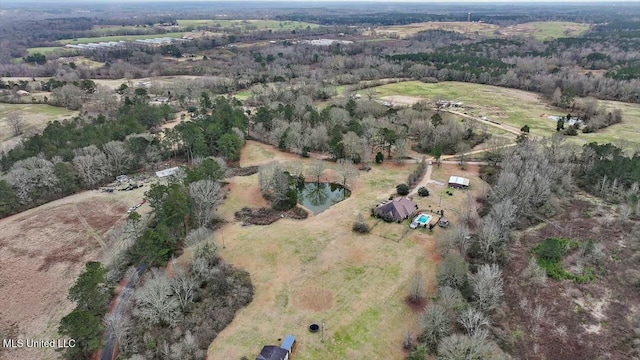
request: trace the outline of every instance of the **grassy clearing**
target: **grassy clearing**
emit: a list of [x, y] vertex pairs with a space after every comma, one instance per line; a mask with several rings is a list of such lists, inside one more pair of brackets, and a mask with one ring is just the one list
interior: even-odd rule
[[169, 33], [161, 34], [139, 35], [112, 36], [81, 38], [61, 40], [59, 41], [63, 44], [82, 44], [99, 42], [120, 41], [133, 41], [141, 39], [148, 39], [168, 37], [171, 38], [180, 38], [186, 33], [182, 32], [171, 32]]
[[[519, 129], [526, 124], [530, 126], [532, 134], [546, 136], [550, 136], [556, 133], [556, 122], [548, 119], [546, 115], [566, 115], [566, 110], [555, 108], [537, 94], [529, 92], [486, 85], [456, 82], [442, 82], [434, 84], [428, 84], [417, 81], [411, 81], [384, 85], [374, 88], [377, 97], [394, 96], [408, 96], [434, 102], [439, 99], [462, 101], [464, 105], [464, 109], [459, 110], [475, 116], [484, 116]], [[581, 144], [592, 142], [609, 142], [624, 143], [631, 147], [640, 147], [640, 104], [625, 103], [610, 101], [598, 101], [598, 104], [612, 110], [618, 108], [623, 112], [623, 123], [614, 125], [599, 132], [590, 134], [579, 133], [577, 137], [568, 137], [569, 140]]]
[[486, 35], [490, 34], [499, 29], [499, 26], [491, 24], [471, 22], [424, 22], [405, 25], [381, 27], [382, 28], [377, 28], [375, 33], [378, 35], [395, 35], [404, 38], [412, 36], [421, 31], [434, 30], [443, 30], [456, 32], [466, 34], [473, 34], [478, 33]]
[[[562, 37], [571, 37], [580, 36], [589, 29], [589, 24], [569, 22], [549, 21], [547, 22], [532, 22], [502, 27], [491, 24], [472, 22], [427, 22], [396, 26], [390, 26], [377, 28], [374, 33], [367, 34], [372, 36], [376, 35], [397, 36], [401, 38], [410, 37], [421, 31], [434, 30], [443, 30], [456, 32], [471, 35], [481, 35], [493, 37], [514, 36], [532, 36], [538, 40], [543, 40]], [[374, 41], [381, 41], [381, 39], [371, 39]]]
[[241, 90], [234, 94], [234, 98], [235, 97], [239, 100], [244, 101], [248, 99], [251, 95], [251, 90]]
[[532, 22], [510, 26], [499, 30], [501, 33], [507, 35], [533, 36], [536, 40], [545, 40], [563, 37], [576, 37], [582, 35], [588, 30], [590, 26], [589, 24], [570, 22], [549, 21], [545, 22]]
[[36, 53], [40, 53], [44, 55], [51, 53], [55, 51], [70, 51], [71, 49], [64, 48], [64, 47], [57, 46], [55, 47], [40, 47], [28, 48], [26, 52], [30, 55]]
[[225, 28], [232, 27], [240, 27], [243, 31], [262, 30], [289, 30], [312, 28], [317, 28], [319, 25], [313, 23], [293, 21], [260, 20], [188, 20], [185, 19], [181, 20], [177, 20], [180, 27], [196, 27], [200, 26], [219, 27]]
[[[415, 331], [417, 316], [403, 303], [413, 274], [418, 269], [424, 274], [426, 289], [435, 290], [435, 266], [439, 259], [435, 253], [435, 237], [442, 229], [437, 228], [432, 235], [426, 231], [411, 231], [399, 242], [379, 237], [377, 233], [401, 235], [409, 225], [379, 223], [369, 235], [353, 234], [351, 226], [358, 213], [365, 215], [365, 221], [372, 226], [377, 220], [368, 216], [370, 208], [394, 192], [395, 185], [404, 181], [416, 165], [385, 163], [363, 173], [351, 183], [352, 196], [321, 213], [304, 220], [283, 219], [268, 226], [242, 226], [233, 220], [233, 213], [244, 206], [265, 206], [259, 192], [256, 175], [230, 179], [230, 193], [218, 212], [228, 222], [212, 241], [220, 245], [224, 238], [225, 248], [219, 250], [225, 260], [250, 272], [256, 291], [253, 303], [238, 313], [234, 320], [209, 347], [211, 357], [236, 359], [244, 356], [254, 358], [263, 345], [277, 344], [284, 335], [291, 333], [297, 337], [296, 359], [382, 359], [399, 360], [405, 357], [400, 343], [407, 330]], [[246, 166], [273, 161], [300, 161], [306, 164], [310, 160], [280, 152], [273, 147], [249, 141], [242, 152], [241, 165]], [[306, 330], [310, 323], [325, 323], [324, 343], [319, 333], [313, 334]], [[456, 194], [446, 206], [452, 220], [456, 218], [453, 208], [463, 197]], [[437, 196], [419, 199], [421, 208], [436, 207]], [[442, 177], [447, 177], [451, 171], [458, 173], [457, 167], [442, 166], [437, 172]], [[471, 169], [459, 174], [469, 176], [475, 184], [479, 181]], [[324, 176], [331, 176], [332, 171], [326, 171]]]
[[7, 115], [14, 112], [20, 114], [25, 123], [25, 132], [30, 133], [42, 130], [46, 125], [50, 121], [63, 119], [77, 115], [77, 111], [71, 111], [63, 108], [50, 106], [45, 104], [0, 104], [0, 149], [4, 148], [5, 142], [11, 142], [13, 135], [7, 120]]

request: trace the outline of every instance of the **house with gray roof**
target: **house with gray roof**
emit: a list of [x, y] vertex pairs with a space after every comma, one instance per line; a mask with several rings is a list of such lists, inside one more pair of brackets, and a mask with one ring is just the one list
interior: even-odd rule
[[372, 209], [372, 214], [377, 217], [389, 222], [400, 222], [416, 213], [418, 206], [413, 201], [403, 197], [399, 197], [394, 199], [383, 202]]

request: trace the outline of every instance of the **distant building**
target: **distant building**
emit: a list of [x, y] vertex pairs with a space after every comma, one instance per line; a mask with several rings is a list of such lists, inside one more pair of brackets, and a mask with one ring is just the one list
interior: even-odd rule
[[261, 352], [256, 358], [256, 360], [289, 360], [289, 351], [277, 346], [269, 345], [263, 347]]
[[179, 169], [179, 167], [172, 167], [174, 168], [170, 168], [159, 171], [156, 172], [156, 176], [160, 178], [163, 178], [168, 176], [172, 176], [176, 174]]
[[452, 188], [468, 188], [470, 183], [469, 179], [468, 179], [461, 177], [455, 176], [451, 176], [448, 183], [448, 186]]
[[383, 219], [384, 220], [390, 222], [400, 222], [416, 213], [418, 206], [412, 201], [404, 197], [400, 197], [382, 203], [372, 209], [372, 214]]

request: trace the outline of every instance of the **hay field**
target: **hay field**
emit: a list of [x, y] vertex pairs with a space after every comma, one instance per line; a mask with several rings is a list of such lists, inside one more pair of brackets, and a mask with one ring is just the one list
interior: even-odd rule
[[[68, 291], [84, 268], [86, 262], [100, 260], [104, 242], [109, 246], [108, 233], [115, 226], [126, 219], [129, 202], [142, 196], [143, 188], [135, 191], [107, 194], [89, 191], [64, 198], [4, 219], [0, 220], [0, 286], [0, 338], [11, 338], [55, 339], [59, 337], [57, 331], [60, 319], [73, 309], [74, 304], [67, 299]], [[0, 358], [8, 360], [39, 359], [59, 359], [60, 355], [50, 348], [30, 349], [0, 350]]]

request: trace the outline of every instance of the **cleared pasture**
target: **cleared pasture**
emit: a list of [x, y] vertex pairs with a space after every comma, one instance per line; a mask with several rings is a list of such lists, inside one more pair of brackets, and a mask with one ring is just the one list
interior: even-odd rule
[[[486, 116], [487, 118], [518, 129], [525, 125], [529, 125], [532, 134], [544, 136], [550, 136], [556, 133], [556, 122], [548, 119], [548, 115], [566, 115], [567, 111], [553, 106], [538, 94], [530, 92], [487, 85], [457, 82], [443, 82], [432, 84], [428, 84], [417, 81], [400, 82], [373, 88], [377, 97], [405, 96], [416, 101], [426, 100], [435, 104], [438, 99], [464, 102], [463, 108], [456, 110], [478, 117]], [[595, 133], [585, 134], [580, 132], [578, 136], [567, 138], [579, 144], [594, 142], [604, 143], [608, 142], [625, 143], [628, 148], [640, 148], [640, 104], [597, 100], [599, 105], [611, 110], [620, 109], [623, 115], [623, 123], [614, 125]]]
[[[298, 346], [294, 354], [296, 359], [332, 359], [359, 358], [403, 360], [402, 339], [407, 330], [415, 332], [417, 316], [405, 302], [410, 281], [416, 270], [422, 271], [426, 288], [432, 293], [435, 288], [435, 266], [440, 259], [435, 252], [435, 238], [442, 229], [436, 228], [433, 233], [423, 230], [406, 232], [409, 223], [389, 224], [370, 217], [370, 208], [394, 192], [396, 184], [404, 181], [416, 165], [385, 163], [363, 173], [351, 183], [352, 196], [320, 214], [303, 220], [284, 219], [267, 226], [243, 226], [233, 219], [233, 213], [244, 206], [257, 207], [266, 205], [259, 192], [258, 175], [230, 178], [229, 193], [218, 214], [229, 222], [211, 240], [220, 246], [219, 251], [225, 260], [250, 272], [256, 291], [253, 302], [239, 312], [233, 322], [223, 330], [209, 348], [209, 359], [255, 357], [263, 345], [276, 344], [288, 333], [297, 336]], [[240, 162], [242, 166], [260, 165], [270, 161], [299, 161], [306, 165], [310, 160], [279, 151], [273, 147], [249, 141], [243, 150]], [[421, 209], [435, 209], [440, 205], [454, 219], [464, 196], [456, 194], [442, 202], [435, 196], [417, 200]], [[362, 213], [367, 223], [375, 226], [371, 234], [359, 235], [351, 232], [351, 226], [358, 213]], [[307, 328], [312, 322], [325, 325], [323, 343], [320, 333], [310, 333]], [[458, 173], [457, 167], [444, 165], [436, 173], [440, 178], [451, 172]], [[478, 184], [476, 168], [460, 173], [470, 177]], [[322, 178], [331, 179], [334, 172], [326, 170]], [[438, 192], [437, 185], [431, 185], [433, 195]], [[483, 189], [479, 184], [474, 191]]]
[[183, 19], [177, 20], [179, 27], [192, 27], [196, 28], [200, 26], [228, 28], [240, 28], [244, 31], [263, 30], [291, 30], [311, 28], [316, 28], [320, 25], [312, 23], [295, 21], [260, 20], [220, 20], [216, 19], [206, 20], [196, 20]]

